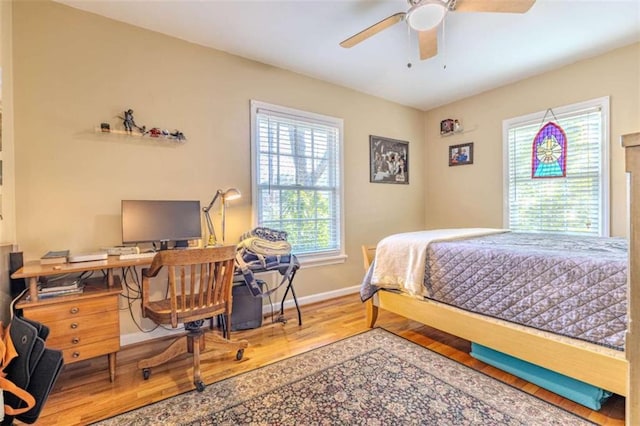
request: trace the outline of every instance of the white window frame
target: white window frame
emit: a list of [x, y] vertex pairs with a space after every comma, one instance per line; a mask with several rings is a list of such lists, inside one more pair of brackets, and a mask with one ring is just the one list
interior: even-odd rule
[[[600, 193], [600, 212], [601, 222], [597, 233], [601, 236], [610, 236], [610, 199], [609, 195], [610, 181], [609, 157], [610, 151], [610, 100], [609, 96], [599, 98], [564, 106], [552, 108], [554, 115], [560, 119], [564, 115], [571, 114], [583, 110], [599, 107], [601, 115], [601, 160], [600, 164], [601, 176], [599, 181]], [[503, 120], [503, 227], [510, 228], [509, 183], [509, 146], [508, 133], [511, 128], [542, 121], [548, 111], [540, 111], [535, 113]], [[547, 114], [547, 118], [553, 118]]]
[[339, 248], [334, 251], [303, 254], [297, 255], [301, 264], [307, 266], [317, 266], [344, 263], [347, 257], [345, 253], [345, 239], [344, 224], [345, 220], [344, 209], [344, 189], [343, 120], [339, 118], [318, 114], [277, 105], [251, 99], [251, 153], [252, 159], [251, 164], [252, 180], [252, 220], [253, 226], [259, 226], [258, 219], [259, 215], [258, 194], [258, 157], [257, 153], [258, 143], [257, 111], [261, 109], [268, 110], [278, 114], [302, 118], [313, 122], [324, 123], [337, 127], [339, 131], [338, 140], [338, 157], [339, 177], [338, 192], [340, 206], [339, 211], [339, 222], [338, 227], [340, 235], [339, 240]]

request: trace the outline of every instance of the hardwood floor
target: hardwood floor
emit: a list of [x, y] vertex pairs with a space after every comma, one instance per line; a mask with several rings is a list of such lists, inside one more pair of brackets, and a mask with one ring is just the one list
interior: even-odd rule
[[[109, 382], [107, 356], [66, 366], [47, 402], [39, 420], [38, 425], [70, 425], [91, 423], [193, 389], [191, 359], [186, 356], [177, 359], [164, 366], [154, 368], [148, 381], [143, 380], [141, 372], [136, 368], [136, 360], [163, 349], [167, 344], [167, 340], [129, 346], [119, 351], [115, 383]], [[268, 317], [260, 329], [232, 332], [232, 339], [246, 339], [250, 345], [241, 361], [236, 361], [233, 353], [224, 354], [207, 351], [202, 356], [202, 375], [205, 383], [211, 383], [309, 350], [361, 332], [365, 331], [365, 309], [356, 294], [332, 300], [302, 307], [303, 326], [298, 326], [295, 309], [285, 312], [288, 323], [271, 323]], [[485, 364], [469, 356], [470, 343], [455, 337], [387, 312], [381, 312], [376, 325], [496, 378], [599, 424], [606, 425], [624, 425], [624, 398], [614, 395], [599, 412], [595, 412]]]

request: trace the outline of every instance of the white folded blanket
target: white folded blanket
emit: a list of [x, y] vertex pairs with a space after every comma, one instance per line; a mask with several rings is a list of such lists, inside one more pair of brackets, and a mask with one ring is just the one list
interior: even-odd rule
[[424, 279], [427, 247], [431, 242], [458, 239], [507, 232], [509, 230], [488, 228], [461, 228], [457, 229], [442, 229], [395, 234], [385, 238], [378, 243], [376, 250], [375, 262], [372, 277], [371, 284], [383, 288], [400, 289], [417, 296], [425, 296]]
[[291, 245], [286, 241], [272, 241], [257, 237], [250, 237], [242, 240], [238, 245], [239, 248], [244, 248], [256, 254], [267, 256], [287, 255], [291, 253]]

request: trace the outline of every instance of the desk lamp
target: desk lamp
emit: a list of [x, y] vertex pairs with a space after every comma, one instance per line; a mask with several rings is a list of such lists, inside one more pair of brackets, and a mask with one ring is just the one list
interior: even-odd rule
[[208, 206], [203, 208], [209, 233], [209, 238], [207, 246], [213, 246], [218, 245], [218, 243], [213, 223], [210, 216], [210, 210], [218, 198], [222, 199], [221, 203], [222, 219], [222, 244], [225, 240], [226, 201], [234, 200], [241, 198], [241, 194], [239, 190], [235, 188], [230, 188], [224, 191], [219, 188]]

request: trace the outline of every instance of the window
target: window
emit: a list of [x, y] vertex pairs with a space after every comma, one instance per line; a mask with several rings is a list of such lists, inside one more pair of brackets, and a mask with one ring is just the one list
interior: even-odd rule
[[342, 203], [343, 196], [342, 183], [342, 120], [255, 101], [251, 101], [252, 140], [254, 221], [257, 225], [286, 231], [294, 253], [304, 262], [315, 260], [322, 262], [344, 258], [344, 247]]
[[[594, 100], [503, 121], [505, 188], [505, 226], [513, 230], [609, 236], [609, 176], [608, 163], [609, 141], [609, 97]], [[546, 146], [548, 165], [554, 167], [541, 174], [539, 160], [543, 154], [539, 146], [535, 147], [534, 140], [541, 129], [549, 121], [553, 121], [564, 131], [565, 141], [561, 136]], [[560, 135], [559, 129], [553, 129], [554, 135]]]

